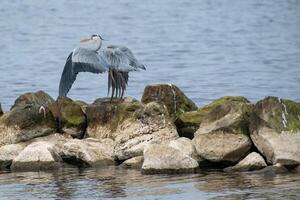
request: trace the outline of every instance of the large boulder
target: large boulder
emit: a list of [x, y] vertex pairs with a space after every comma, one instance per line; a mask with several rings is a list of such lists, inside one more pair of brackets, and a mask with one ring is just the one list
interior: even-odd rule
[[113, 165], [115, 163], [113, 154], [114, 144], [113, 140], [109, 139], [100, 139], [102, 140], [92, 138], [88, 138], [83, 140], [75, 139], [71, 140], [64, 144], [62, 150], [60, 154], [63, 160], [71, 164], [85, 167], [89, 167]]
[[61, 166], [62, 162], [61, 158], [58, 153], [57, 150], [54, 145], [48, 142], [33, 142], [20, 152], [17, 157], [14, 158], [12, 162], [11, 169], [11, 170], [18, 171], [26, 171], [47, 170], [57, 169]]
[[83, 138], [87, 126], [87, 122], [85, 114], [82, 109], [82, 104], [80, 101], [79, 103], [67, 97], [58, 97], [58, 99], [53, 103], [49, 106], [50, 109], [53, 115], [59, 122], [59, 130], [63, 132], [70, 135], [75, 138]]
[[263, 168], [267, 166], [267, 165], [263, 157], [257, 153], [255, 152], [253, 152], [248, 155], [242, 160], [237, 164], [235, 166], [229, 167], [224, 169], [224, 171], [249, 171], [258, 170]]
[[250, 123], [250, 135], [252, 140], [254, 144], [257, 148], [266, 158], [268, 163], [274, 165], [278, 163], [283, 165], [292, 167], [300, 164], [300, 104], [290, 100], [282, 99], [275, 97], [267, 97], [262, 100], [257, 102], [252, 113]]
[[23, 95], [16, 99], [15, 103], [11, 108], [10, 112], [6, 112], [0, 119], [0, 135], [1, 139], [0, 142], [0, 146], [8, 144], [16, 143], [29, 140], [33, 138], [54, 133], [56, 130], [56, 122], [51, 112], [47, 108], [48, 105], [54, 101], [50, 96], [43, 92], [40, 91], [35, 93], [27, 93]]
[[[219, 124], [223, 122], [228, 123], [233, 122], [228, 120], [229, 117], [236, 117], [231, 120], [239, 122], [245, 122], [245, 120], [239, 120], [244, 117], [245, 114], [249, 114], [252, 106], [249, 101], [245, 98], [240, 96], [226, 96], [213, 101], [213, 102], [194, 111], [186, 112], [182, 113], [176, 118], [175, 123], [177, 127], [179, 134], [188, 137], [192, 139], [194, 137], [194, 133], [198, 130], [201, 123], [203, 122], [207, 125], [210, 124], [214, 126], [213, 122], [217, 123], [219, 127], [220, 126], [226, 126], [226, 124]], [[237, 124], [238, 127], [246, 128], [246, 123], [245, 125], [241, 124], [241, 126]], [[240, 119], [235, 119], [239, 117]]]
[[195, 171], [198, 167], [199, 166], [197, 161], [186, 154], [177, 149], [164, 144], [150, 144], [144, 151], [144, 161], [142, 167], [142, 172], [147, 174], [164, 173], [190, 173], [195, 172]]
[[243, 97], [223, 97], [216, 100], [209, 105], [204, 107], [203, 110], [205, 117], [201, 121], [199, 128], [195, 133], [195, 136], [193, 140], [194, 144], [199, 155], [209, 161], [216, 162], [233, 163], [238, 161], [249, 153], [252, 143], [249, 137], [248, 127], [249, 119], [249, 115], [253, 107], [247, 99]]
[[153, 102], [153, 101], [164, 104], [166, 106], [170, 116], [174, 119], [180, 114], [189, 111], [196, 110], [197, 108], [196, 104], [191, 100], [176, 86], [172, 84], [160, 84], [156, 85], [149, 85], [145, 87], [142, 99], [142, 102], [145, 103]]
[[109, 99], [99, 99], [97, 100], [86, 108], [86, 113], [88, 121], [87, 137], [104, 138], [112, 138], [116, 143], [114, 151], [117, 160], [123, 160], [142, 155], [145, 146], [150, 143], [159, 143], [171, 140], [178, 137], [176, 129], [169, 116], [165, 106], [152, 102], [147, 104], [143, 104], [135, 99], [127, 98], [121, 101], [116, 101], [110, 102]]

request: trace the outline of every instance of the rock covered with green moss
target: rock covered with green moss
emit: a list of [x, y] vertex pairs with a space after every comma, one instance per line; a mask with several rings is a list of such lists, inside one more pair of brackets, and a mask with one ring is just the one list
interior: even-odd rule
[[300, 164], [300, 104], [290, 100], [282, 99], [275, 97], [266, 97], [266, 98], [256, 103], [254, 110], [251, 116], [250, 125], [251, 138], [253, 142], [257, 148], [267, 159], [268, 163], [273, 164], [277, 164], [277, 163], [288, 166], [292, 166]]
[[86, 112], [88, 122], [87, 137], [102, 138], [110, 138], [114, 140], [116, 144], [114, 151], [115, 156], [117, 160], [126, 160], [126, 159], [142, 155], [145, 146], [150, 143], [158, 143], [165, 142], [178, 137], [177, 131], [168, 114], [167, 110], [164, 106], [154, 102], [144, 104], [132, 98], [126, 98], [123, 100], [110, 102], [109, 99], [99, 99], [87, 107]]
[[82, 138], [84, 134], [85, 130], [87, 126], [87, 122], [85, 114], [83, 111], [82, 107], [84, 103], [74, 101], [71, 99], [67, 97], [58, 97], [58, 99], [49, 106], [50, 109], [56, 119], [58, 120], [59, 124], [58, 124], [60, 131], [70, 135], [75, 138]]
[[[0, 137], [2, 138], [0, 141], [0, 146], [7, 144], [16, 143], [29, 140], [36, 137], [50, 134], [56, 132], [56, 123], [54, 118], [51, 112], [47, 109], [48, 105], [54, 101], [49, 95], [41, 91], [34, 93], [27, 93], [22, 95], [16, 99], [15, 103], [12, 107], [10, 111], [5, 113], [0, 119]], [[43, 109], [40, 107], [43, 106]]]
[[159, 84], [157, 85], [149, 85], [145, 87], [142, 99], [143, 104], [144, 103], [148, 103], [153, 101], [156, 102], [164, 104], [166, 106], [170, 116], [174, 119], [180, 114], [189, 111], [196, 110], [197, 108], [196, 104], [191, 100], [176, 86], [172, 84]]
[[195, 132], [195, 136], [193, 140], [194, 144], [199, 155], [207, 160], [214, 162], [236, 162], [246, 155], [249, 151], [252, 144], [249, 135], [248, 128], [249, 116], [252, 110], [253, 106], [245, 97], [223, 97], [214, 101], [210, 104], [198, 110], [201, 115], [199, 129]]

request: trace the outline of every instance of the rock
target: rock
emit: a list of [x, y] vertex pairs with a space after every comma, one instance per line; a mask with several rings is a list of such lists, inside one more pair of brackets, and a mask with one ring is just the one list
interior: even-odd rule
[[203, 161], [203, 158], [202, 158], [198, 155], [193, 143], [192, 142], [190, 139], [183, 137], [181, 137], [174, 140], [171, 140], [168, 145], [169, 146], [176, 149], [180, 150], [182, 153], [187, 155], [191, 157], [199, 162]]
[[244, 159], [239, 162], [239, 163], [232, 167], [225, 168], [224, 171], [249, 171], [258, 170], [263, 168], [267, 166], [265, 161], [262, 156], [255, 152], [251, 152], [253, 153], [248, 154]]
[[45, 106], [45, 107], [54, 102], [53, 98], [49, 95], [43, 91], [37, 91], [39, 92], [31, 93], [26, 93], [20, 96], [16, 99], [14, 104], [11, 108], [12, 111], [15, 108], [20, 107], [21, 109], [29, 105], [38, 105], [39, 107], [41, 106]]
[[156, 85], [149, 85], [145, 87], [142, 99], [142, 102], [145, 103], [153, 102], [153, 101], [164, 104], [167, 108], [169, 115], [174, 119], [180, 114], [189, 111], [196, 110], [197, 108], [196, 104], [191, 100], [176, 86], [172, 84], [160, 84]]
[[83, 140], [74, 139], [64, 144], [62, 151], [60, 154], [63, 160], [67, 162], [68, 163], [80, 166], [88, 167], [92, 166], [93, 167], [100, 166], [113, 165], [114, 163], [114, 158], [113, 154], [114, 144], [113, 140], [106, 138], [108, 139], [102, 139], [100, 140], [92, 138], [88, 138]]
[[300, 104], [290, 100], [282, 99], [274, 97], [269, 97], [257, 102], [255, 106], [252, 114], [250, 120], [250, 135], [252, 140], [254, 144], [257, 148], [266, 158], [268, 163], [273, 164], [273, 165], [278, 163], [288, 167], [292, 167], [300, 164]]
[[254, 172], [256, 173], [272, 176], [276, 175], [277, 174], [284, 174], [289, 172], [289, 170], [283, 166], [279, 164], [275, 164], [277, 165], [268, 166], [260, 170]]
[[150, 144], [144, 151], [144, 161], [142, 167], [142, 172], [147, 174], [164, 173], [190, 173], [195, 172], [196, 168], [199, 166], [197, 161], [189, 156], [183, 153], [179, 150], [175, 148], [162, 144]]
[[234, 163], [238, 161], [249, 153], [252, 143], [248, 135], [249, 135], [248, 129], [249, 115], [253, 107], [245, 97], [223, 97], [202, 108], [205, 117], [201, 120], [200, 128], [195, 132], [195, 136], [193, 140], [197, 152], [201, 157], [213, 162], [223, 162]]
[[17, 144], [13, 144], [5, 145], [1, 147], [0, 148], [0, 168], [5, 169], [9, 169], [13, 159], [17, 157], [20, 152], [25, 148], [26, 144], [24, 143], [21, 143]]
[[0, 118], [3, 114], [3, 111], [1, 106], [1, 102], [0, 104]]
[[133, 168], [140, 169], [142, 167], [143, 161], [143, 159], [144, 161], [143, 156], [136, 156], [138, 157], [134, 157], [127, 160], [122, 163], [122, 166], [126, 168]]
[[85, 114], [82, 109], [82, 105], [83, 107], [85, 105], [81, 102], [76, 102], [67, 97], [58, 97], [58, 99], [53, 103], [49, 106], [50, 109], [52, 113], [55, 118], [59, 119], [61, 131], [72, 136], [74, 138], [83, 138], [87, 126], [87, 122]]
[[239, 96], [225, 96], [214, 101], [208, 105], [202, 107], [195, 111], [186, 112], [179, 115], [175, 121], [175, 124], [180, 135], [184, 135], [187, 137], [192, 139], [196, 130], [198, 130], [199, 126], [203, 121], [202, 129], [207, 128], [209, 130], [202, 130], [201, 132], [205, 131], [206, 132], [223, 127], [232, 126], [236, 126], [237, 129], [242, 128], [247, 130], [247, 119], [250, 112], [253, 106], [250, 103], [246, 98]]
[[156, 143], [167, 142], [178, 137], [178, 135], [175, 127], [171, 120], [165, 107], [154, 102], [143, 104], [136, 100], [127, 98], [122, 101], [114, 101], [110, 103], [109, 99], [99, 99], [87, 107], [86, 112], [88, 123], [87, 133], [86, 136], [100, 139], [103, 138], [112, 138], [116, 143], [114, 151], [117, 160], [126, 160], [130, 158], [142, 155], [145, 146], [150, 143]]
[[[2, 138], [0, 141], [0, 146], [7, 144], [18, 143], [18, 142], [27, 141], [33, 138], [45, 135], [48, 135], [56, 131], [56, 123], [54, 118], [52, 114], [47, 110], [48, 103], [52, 102], [52, 98], [44, 92], [40, 91], [35, 93], [27, 93], [19, 97], [15, 102], [10, 112], [6, 112], [0, 119], [0, 137]], [[41, 105], [45, 107], [45, 110], [40, 110]]]
[[46, 170], [50, 170], [59, 168], [61, 165], [61, 159], [53, 144], [46, 142], [33, 142], [20, 152], [18, 156], [14, 158], [12, 162], [11, 169], [14, 171], [27, 171]]

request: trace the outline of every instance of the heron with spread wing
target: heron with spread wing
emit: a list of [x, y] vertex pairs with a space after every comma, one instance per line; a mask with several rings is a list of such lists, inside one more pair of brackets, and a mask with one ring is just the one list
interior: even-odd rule
[[75, 80], [78, 73], [80, 72], [84, 72], [101, 73], [108, 72], [108, 95], [110, 92], [110, 88], [112, 88], [111, 95], [111, 101], [115, 97], [119, 97], [122, 99], [128, 83], [129, 73], [131, 71], [137, 71], [141, 69], [146, 70], [145, 66], [137, 60], [130, 49], [124, 46], [111, 45], [103, 48], [101, 48], [103, 39], [99, 34], [93, 35], [89, 38], [80, 40], [81, 43], [91, 41], [95, 41], [95, 46], [87, 48], [80, 47], [73, 50], [69, 55], [67, 59], [62, 73], [60, 82], [59, 87], [59, 96], [66, 96]]

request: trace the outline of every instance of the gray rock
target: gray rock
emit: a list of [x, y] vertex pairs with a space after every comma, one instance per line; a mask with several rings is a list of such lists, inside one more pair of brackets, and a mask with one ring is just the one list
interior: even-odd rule
[[183, 153], [179, 150], [169, 146], [161, 144], [150, 144], [144, 151], [144, 161], [142, 167], [142, 172], [147, 174], [164, 173], [190, 173], [195, 172], [195, 171], [198, 167], [199, 166], [197, 161], [189, 156]]
[[246, 135], [230, 133], [221, 131], [211, 133], [201, 134], [195, 137], [193, 140], [197, 152], [201, 157], [213, 162], [231, 162], [233, 163], [239, 161], [243, 157], [249, 152], [251, 147], [251, 143], [250, 139]]
[[13, 159], [11, 167], [11, 170], [16, 171], [27, 171], [48, 170], [57, 169], [62, 165], [61, 161], [62, 161], [58, 153], [53, 144], [46, 142], [33, 142], [20, 152], [18, 156]]
[[169, 146], [179, 150], [184, 154], [185, 154], [191, 157], [199, 162], [203, 161], [204, 159], [200, 157], [197, 153], [196, 149], [194, 145], [190, 139], [184, 137], [180, 137], [174, 140], [171, 140], [168, 145]]
[[[0, 119], [0, 146], [7, 144], [17, 143], [30, 140], [31, 139], [37, 137], [51, 134], [56, 131], [56, 123], [54, 118], [47, 108], [48, 104], [54, 100], [44, 92], [40, 91], [36, 93], [27, 93], [19, 97], [15, 102], [10, 112], [6, 112]], [[41, 106], [45, 106], [45, 110], [40, 111]]]
[[275, 164], [277, 165], [268, 166], [260, 170], [253, 172], [256, 173], [262, 174], [266, 175], [273, 176], [277, 174], [285, 174], [289, 172], [289, 170], [287, 168], [280, 164]]
[[143, 161], [143, 159], [144, 161], [143, 156], [136, 156], [138, 157], [134, 157], [127, 160], [122, 163], [122, 166], [126, 168], [133, 168], [140, 169], [142, 167]]
[[253, 153], [248, 154], [244, 159], [239, 162], [239, 163], [232, 167], [228, 167], [223, 170], [225, 171], [249, 171], [258, 170], [263, 168], [267, 166], [266, 162], [265, 161], [262, 156], [255, 152], [251, 152]]
[[278, 163], [288, 167], [292, 167], [300, 164], [300, 104], [292, 101], [278, 98], [274, 97], [268, 97], [256, 103], [254, 110], [251, 117], [250, 124], [250, 135], [252, 140], [254, 144], [257, 148], [266, 158], [267, 162], [274, 165]]
[[202, 114], [200, 128], [195, 132], [195, 136], [193, 142], [196, 148], [197, 152], [201, 157], [213, 162], [237, 162], [248, 154], [252, 145], [252, 143], [249, 137], [248, 124], [249, 113], [251, 112], [253, 107], [245, 97], [223, 97], [214, 101], [200, 110]]
[[9, 169], [10, 166], [12, 162], [25, 147], [27, 145], [24, 143], [20, 143], [18, 144], [13, 144], [5, 145], [1, 147], [0, 148], [0, 168], [4, 168]]
[[68, 163], [80, 166], [88, 167], [93, 166], [91, 167], [102, 166], [111, 165], [115, 164], [113, 154], [114, 144], [113, 140], [109, 139], [102, 139], [86, 138], [88, 139], [81, 140], [75, 139], [71, 140], [64, 144], [62, 150], [60, 154], [64, 161]]
[[126, 160], [133, 157], [140, 156], [143, 154], [143, 150], [146, 145], [150, 143], [159, 143], [164, 141], [167, 142], [178, 137], [178, 135], [175, 127], [171, 120], [165, 107], [154, 102], [143, 104], [136, 100], [126, 98], [122, 101], [113, 101], [112, 103], [107, 99], [98, 99], [93, 104], [88, 106], [86, 110], [87, 119], [88, 119], [87, 137], [92, 137], [100, 139], [103, 138], [110, 138], [114, 140], [116, 144], [115, 146], [114, 153], [117, 160]]

